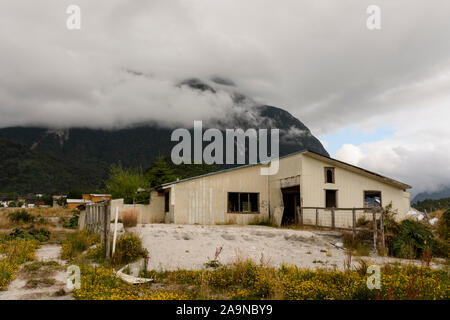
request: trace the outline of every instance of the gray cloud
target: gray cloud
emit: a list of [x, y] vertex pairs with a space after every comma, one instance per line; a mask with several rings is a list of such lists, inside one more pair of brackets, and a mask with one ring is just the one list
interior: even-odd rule
[[[196, 119], [205, 119], [237, 110], [230, 89], [237, 90], [258, 102], [283, 107], [304, 122], [316, 134], [326, 134], [355, 123], [361, 126], [377, 126], [377, 118], [389, 122], [392, 117], [396, 117], [391, 125], [399, 129], [407, 128], [409, 115], [420, 112], [432, 99], [445, 98], [450, 88], [450, 43], [448, 39], [450, 3], [446, 0], [415, 1], [407, 0], [376, 0], [382, 11], [382, 30], [369, 32], [366, 27], [366, 8], [374, 1], [250, 0], [241, 1], [121, 0], [42, 0], [37, 4], [22, 0], [3, 0], [0, 5], [0, 127], [33, 124], [61, 127], [76, 126], [104, 127], [123, 126], [139, 121], [154, 121], [162, 125], [191, 124]], [[211, 81], [218, 93], [193, 91], [176, 85], [182, 80], [193, 77], [204, 79], [223, 78], [232, 80], [234, 85]], [[77, 31], [66, 30], [66, 7], [71, 4], [80, 5], [82, 12], [82, 29]], [[440, 122], [429, 131], [421, 124], [428, 138], [424, 143], [445, 139], [448, 131]], [[402, 136], [402, 143], [415, 142], [418, 131], [406, 131]], [[450, 118], [450, 108], [440, 108], [438, 117]], [[382, 169], [378, 163], [366, 163], [374, 170]], [[436, 175], [434, 182], [445, 183]], [[415, 157], [415, 153], [408, 153], [407, 158]]]

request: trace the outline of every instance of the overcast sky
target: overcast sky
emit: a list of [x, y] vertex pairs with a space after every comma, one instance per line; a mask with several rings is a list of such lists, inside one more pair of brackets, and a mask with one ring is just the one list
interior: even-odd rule
[[[401, 180], [414, 186], [414, 192], [437, 189], [443, 185], [450, 185], [450, 0], [371, 0], [309, 0], [160, 0], [143, 1], [137, 0], [41, 0], [37, 1], [1, 0], [0, 8], [0, 127], [35, 124], [59, 127], [86, 125], [93, 127], [110, 127], [150, 119], [169, 125], [174, 122], [192, 123], [196, 119], [216, 115], [233, 105], [226, 91], [215, 94], [201, 94], [173, 85], [188, 77], [208, 79], [216, 75], [232, 79], [239, 91], [260, 102], [284, 108], [305, 123], [324, 143], [336, 157]], [[74, 3], [81, 7], [81, 30], [67, 30], [66, 25], [66, 7]], [[366, 26], [367, 8], [371, 3], [381, 7], [381, 30], [369, 31]]]

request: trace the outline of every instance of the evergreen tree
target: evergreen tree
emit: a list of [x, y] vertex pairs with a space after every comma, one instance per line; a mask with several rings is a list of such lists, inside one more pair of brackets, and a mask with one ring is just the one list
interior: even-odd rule
[[176, 177], [173, 170], [169, 166], [167, 162], [163, 157], [159, 156], [158, 158], [152, 166], [148, 171], [146, 176], [150, 183], [151, 188], [159, 185], [176, 180]]
[[112, 195], [113, 199], [122, 198], [124, 199], [124, 203], [129, 204], [133, 203], [133, 201], [139, 188], [144, 188], [144, 189], [149, 187], [149, 183], [142, 173], [142, 170], [136, 169], [124, 169], [121, 164], [117, 165], [112, 165], [110, 168], [110, 174], [108, 179], [106, 183], [106, 191]]

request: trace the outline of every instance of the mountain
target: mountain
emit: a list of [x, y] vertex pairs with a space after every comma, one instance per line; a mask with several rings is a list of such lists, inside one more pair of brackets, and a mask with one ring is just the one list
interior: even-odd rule
[[[173, 129], [161, 127], [157, 123], [147, 122], [113, 130], [82, 128], [55, 129], [36, 127], [12, 127], [0, 129], [0, 147], [3, 151], [0, 157], [0, 192], [17, 192], [21, 193], [34, 192], [45, 193], [57, 191], [66, 192], [76, 189], [81, 190], [92, 190], [101, 188], [111, 164], [121, 162], [124, 167], [140, 167], [145, 170], [155, 161], [158, 156], [170, 156], [171, 150], [178, 142], [172, 142], [170, 138]], [[260, 105], [232, 89], [230, 92], [236, 104], [236, 108], [221, 118], [204, 120], [202, 129], [217, 128], [223, 132], [227, 129], [241, 128], [245, 130], [249, 128], [262, 129], [280, 128], [280, 157], [305, 148], [327, 156], [327, 152], [319, 141], [302, 122], [283, 109], [267, 105]], [[221, 88], [235, 86], [232, 81], [216, 77], [208, 83], [198, 79], [188, 79], [176, 84], [195, 90], [208, 91], [214, 94]]]
[[418, 202], [421, 201], [429, 199], [432, 200], [437, 200], [445, 198], [450, 198], [450, 186], [448, 186], [438, 191], [429, 193], [430, 192], [423, 192], [418, 194], [413, 198], [412, 202], [413, 204]]
[[86, 161], [80, 162], [46, 153], [37, 152], [24, 145], [13, 141], [0, 138], [0, 192], [16, 192], [20, 194], [33, 193], [54, 193], [76, 189], [85, 190], [94, 190], [105, 177], [107, 167], [99, 165], [91, 161]]
[[450, 209], [450, 197], [446, 197], [448, 198], [432, 199], [428, 199], [416, 202], [413, 206], [415, 208], [420, 211], [425, 212], [431, 212], [439, 210], [446, 210]]

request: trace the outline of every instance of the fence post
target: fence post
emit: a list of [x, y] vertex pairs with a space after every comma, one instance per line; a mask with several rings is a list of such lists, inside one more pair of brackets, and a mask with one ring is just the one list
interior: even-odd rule
[[319, 213], [319, 211], [316, 207], [315, 211], [316, 209], [315, 216], [315, 224], [316, 228], [318, 227]]
[[331, 208], [331, 229], [334, 230], [335, 228], [335, 213], [334, 208]]
[[352, 210], [352, 227], [353, 239], [355, 239], [356, 235], [356, 212], [354, 207]]
[[383, 254], [385, 254], [385, 242], [384, 225], [384, 213], [385, 212], [381, 211], [380, 222], [381, 235], [382, 241], [382, 246]]
[[374, 249], [376, 253], [377, 251], [377, 230], [376, 215], [376, 211], [374, 210], [372, 210], [373, 218], [373, 233]]
[[104, 217], [105, 223], [105, 243], [106, 259], [109, 259], [110, 257], [110, 232], [111, 208], [110, 201], [108, 200], [105, 204], [105, 206], [103, 207], [105, 211]]

